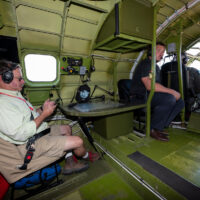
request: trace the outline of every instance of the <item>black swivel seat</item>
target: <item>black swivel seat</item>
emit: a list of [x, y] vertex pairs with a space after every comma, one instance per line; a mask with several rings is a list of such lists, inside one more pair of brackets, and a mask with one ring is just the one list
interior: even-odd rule
[[129, 79], [122, 79], [118, 81], [118, 90], [120, 102], [124, 103], [126, 104], [131, 103], [130, 100], [130, 96], [131, 80]]

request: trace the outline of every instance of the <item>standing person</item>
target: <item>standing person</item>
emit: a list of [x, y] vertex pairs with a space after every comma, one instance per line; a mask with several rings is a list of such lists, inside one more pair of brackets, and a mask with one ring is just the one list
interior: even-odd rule
[[[88, 163], [84, 162], [75, 162], [73, 158], [72, 151], [76, 156], [84, 158], [86, 160], [90, 160], [94, 161], [99, 159], [99, 154], [96, 153], [86, 152], [82, 139], [77, 136], [72, 136], [71, 128], [67, 125], [54, 125], [50, 127], [48, 125], [44, 120], [54, 112], [56, 106], [54, 101], [46, 100], [42, 107], [36, 110], [20, 93], [25, 83], [22, 77], [22, 73], [21, 68], [18, 64], [4, 60], [0, 60], [0, 138], [0, 143], [4, 145], [5, 142], [11, 143], [16, 145], [17, 149], [24, 159], [27, 151], [26, 148], [27, 143], [31, 137], [37, 134], [42, 134], [40, 138], [35, 141], [34, 146], [35, 151], [30, 165], [35, 162], [36, 163], [33, 168], [27, 166], [27, 170], [20, 170], [18, 166], [23, 164], [18, 155], [18, 152], [14, 152], [6, 150], [4, 153], [1, 148], [0, 161], [0, 170], [9, 182], [14, 182], [27, 175], [53, 162], [66, 154], [66, 160], [63, 172], [65, 174], [70, 174], [74, 172], [80, 172], [89, 168]], [[43, 157], [42, 163], [38, 161], [40, 157]], [[5, 154], [9, 156], [3, 156]]]
[[[155, 92], [151, 102], [151, 127], [150, 136], [158, 140], [164, 141], [168, 141], [168, 134], [162, 130], [170, 125], [170, 123], [183, 108], [185, 104], [181, 98], [180, 93], [172, 89], [165, 87], [161, 84], [160, 75], [160, 69], [156, 64], [156, 71]], [[140, 62], [135, 71], [133, 76], [130, 94], [132, 103], [137, 104], [141, 103], [145, 103], [148, 95], [151, 89], [151, 58], [152, 60], [151, 54], [149, 49], [147, 58]], [[162, 59], [165, 49], [165, 45], [160, 42], [156, 44], [156, 62], [158, 62]]]

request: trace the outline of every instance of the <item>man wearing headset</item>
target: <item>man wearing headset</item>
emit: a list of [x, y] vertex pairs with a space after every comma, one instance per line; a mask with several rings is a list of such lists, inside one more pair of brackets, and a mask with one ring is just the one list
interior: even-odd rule
[[[77, 162], [73, 159], [72, 152], [79, 157], [84, 157], [82, 159], [94, 161], [99, 159], [99, 155], [96, 153], [86, 152], [82, 139], [77, 136], [72, 136], [71, 129], [68, 125], [54, 125], [49, 128], [48, 124], [44, 120], [54, 112], [56, 106], [54, 101], [46, 100], [41, 109], [40, 108], [36, 110], [20, 93], [25, 83], [22, 74], [21, 68], [18, 64], [4, 60], [0, 60], [0, 137], [0, 142], [3, 143], [6, 141], [16, 145], [18, 150], [24, 158], [27, 152], [26, 146], [29, 138], [44, 131], [46, 135], [45, 135], [36, 140], [34, 144], [34, 149], [35, 149], [31, 163], [37, 162], [37, 158], [44, 156], [44, 163], [49, 164], [66, 154], [66, 163], [62, 173], [69, 174], [82, 171], [88, 169], [88, 163], [84, 161]], [[21, 170], [16, 167], [22, 164], [20, 159], [14, 156], [15, 152], [7, 152], [10, 155], [6, 158], [0, 155], [0, 165], [5, 167], [13, 177], [8, 177], [9, 182], [13, 182], [43, 167], [40, 163], [37, 163], [36, 169], [34, 169], [27, 167], [27, 170]], [[7, 178], [6, 174], [3, 175]]]
[[[151, 129], [150, 136], [158, 140], [164, 141], [168, 141], [168, 134], [162, 130], [166, 127], [168, 127], [171, 122], [176, 116], [184, 107], [184, 103], [181, 98], [180, 93], [172, 89], [165, 87], [161, 84], [160, 75], [160, 69], [156, 64], [156, 75], [155, 92], [151, 104]], [[146, 102], [149, 93], [151, 89], [151, 47], [148, 52], [147, 58], [140, 62], [135, 71], [133, 76], [131, 88], [130, 93], [131, 102], [135, 104], [141, 104]], [[164, 54], [165, 48], [165, 44], [158, 42], [156, 45], [156, 62], [159, 62], [162, 58]]]

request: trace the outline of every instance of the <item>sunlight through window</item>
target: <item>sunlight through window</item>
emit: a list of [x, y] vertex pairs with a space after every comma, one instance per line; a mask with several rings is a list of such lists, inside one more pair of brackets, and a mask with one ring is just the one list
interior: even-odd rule
[[25, 56], [25, 66], [27, 79], [34, 82], [47, 82], [54, 81], [56, 78], [57, 71], [56, 67], [57, 65], [55, 57], [48, 55], [30, 54], [29, 54]]

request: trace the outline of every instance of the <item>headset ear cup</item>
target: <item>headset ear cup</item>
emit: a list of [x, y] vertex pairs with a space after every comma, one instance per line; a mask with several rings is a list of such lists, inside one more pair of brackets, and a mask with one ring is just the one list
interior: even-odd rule
[[14, 76], [12, 71], [7, 71], [2, 74], [2, 80], [5, 81], [3, 82], [8, 84], [11, 83], [14, 77]]

